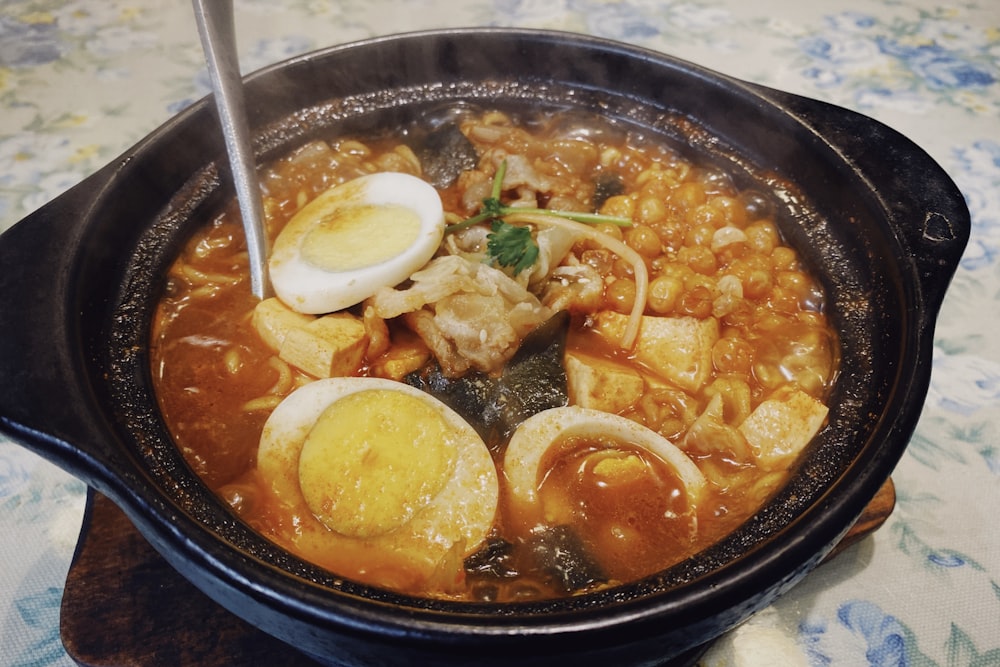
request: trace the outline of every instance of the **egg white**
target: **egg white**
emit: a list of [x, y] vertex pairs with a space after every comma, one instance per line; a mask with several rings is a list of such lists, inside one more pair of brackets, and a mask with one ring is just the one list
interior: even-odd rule
[[[277, 296], [294, 311], [310, 314], [330, 313], [359, 303], [382, 287], [400, 283], [429, 261], [438, 249], [444, 234], [445, 222], [440, 196], [431, 185], [417, 177], [403, 173], [387, 172], [364, 176], [333, 187], [325, 191], [295, 214], [275, 240], [268, 263], [269, 276]], [[415, 215], [420, 228], [400, 245], [398, 235], [405, 233], [403, 225], [399, 229], [373, 224], [369, 229], [360, 224], [350, 236], [349, 241], [361, 250], [341, 265], [318, 262], [310, 258], [308, 245], [310, 236], [319, 227], [346, 215], [365, 215], [365, 211], [385, 214], [390, 207], [400, 207]]]
[[[477, 549], [493, 527], [498, 501], [498, 480], [495, 465], [483, 441], [467, 422], [438, 400], [408, 385], [384, 379], [351, 377], [319, 380], [297, 389], [279, 404], [265, 423], [258, 451], [257, 469], [262, 480], [279, 504], [295, 517], [277, 541], [289, 543], [294, 551], [340, 575], [391, 588], [422, 585], [440, 575], [442, 570], [461, 568], [461, 558]], [[299, 483], [299, 459], [305, 440], [322, 414], [330, 405], [347, 396], [370, 390], [395, 391], [417, 398], [441, 415], [452, 433], [453, 464], [446, 482], [433, 498], [420, 500], [418, 511], [398, 528], [371, 536], [344, 535], [330, 529], [311, 512]]]
[[658, 433], [634, 421], [619, 415], [573, 406], [553, 408], [537, 413], [520, 424], [509, 443], [504, 458], [503, 469], [512, 498], [524, 507], [536, 506], [539, 501], [538, 487], [541, 480], [541, 464], [549, 448], [565, 439], [574, 437], [601, 438], [642, 448], [655, 454], [676, 472], [684, 487], [690, 507], [695, 507], [705, 491], [707, 482], [700, 470], [686, 454]]

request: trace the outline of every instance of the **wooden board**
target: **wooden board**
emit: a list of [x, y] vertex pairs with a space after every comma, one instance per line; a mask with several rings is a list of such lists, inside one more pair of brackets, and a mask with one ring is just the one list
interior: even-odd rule
[[828, 561], [838, 555], [845, 549], [877, 530], [890, 516], [895, 506], [896, 498], [893, 480], [889, 479], [883, 485], [847, 534], [827, 556], [824, 562]]
[[[77, 553], [68, 575], [61, 607], [61, 636], [69, 656], [84, 667], [144, 667], [156, 665], [197, 665], [207, 667], [239, 665], [248, 667], [282, 665], [293, 667], [311, 667], [317, 664], [223, 609], [173, 570], [148, 544], [122, 512], [106, 497], [93, 493]], [[895, 493], [890, 479], [830, 557], [880, 527], [894, 507]]]
[[174, 665], [272, 667], [277, 664], [292, 667], [311, 667], [317, 664], [291, 649], [285, 644], [258, 630], [218, 605], [176, 572], [143, 538], [120, 509], [104, 496], [93, 492], [80, 544], [68, 574], [61, 607], [61, 637], [68, 654], [79, 664], [88, 667], [144, 667], [158, 665]]

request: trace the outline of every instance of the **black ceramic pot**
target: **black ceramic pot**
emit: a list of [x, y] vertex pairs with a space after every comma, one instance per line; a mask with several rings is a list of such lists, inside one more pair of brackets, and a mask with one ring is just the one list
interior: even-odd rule
[[842, 370], [833, 391], [829, 424], [811, 445], [793, 481], [731, 537], [675, 568], [619, 588], [566, 600], [516, 605], [465, 604], [409, 598], [341, 580], [276, 548], [243, 525], [191, 472], [165, 430], [151, 388], [147, 351], [150, 320], [167, 265], [194, 227], [233, 193], [213, 164], [225, 161], [212, 105], [203, 100], [173, 119], [116, 161], [6, 232], [0, 239], [0, 314], [7, 334], [0, 349], [0, 426], [6, 434], [61, 466], [118, 503], [148, 540], [176, 569], [224, 607], [309, 655], [332, 664], [369, 665], [650, 665], [681, 659], [771, 602], [813, 568], [847, 530], [895, 467], [915, 426], [928, 388], [935, 317], [969, 234], [968, 212], [957, 189], [939, 166], [906, 138], [869, 118], [829, 105], [741, 82], [656, 53], [605, 41], [560, 33], [487, 29], [444, 31], [378, 39], [303, 56], [249, 76], [247, 98], [260, 161], [270, 159], [316, 135], [402, 125], [455, 102], [595, 110], [619, 122], [683, 143], [768, 193], [782, 212], [782, 231], [821, 277], [842, 343]]

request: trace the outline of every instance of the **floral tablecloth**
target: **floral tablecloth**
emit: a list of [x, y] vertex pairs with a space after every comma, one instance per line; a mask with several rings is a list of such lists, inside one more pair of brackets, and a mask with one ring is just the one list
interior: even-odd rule
[[[952, 667], [1000, 665], [1000, 346], [1000, 48], [1000, 1], [958, 0], [939, 5], [928, 0], [437, 0], [285, 0], [239, 0], [235, 4], [242, 65], [246, 72], [312, 49], [378, 35], [428, 28], [467, 26], [509, 26], [574, 30], [650, 47], [741, 78], [842, 105], [882, 120], [915, 140], [943, 165], [963, 190], [974, 218], [972, 238], [945, 303], [936, 336], [932, 386], [917, 432], [895, 475], [898, 506], [884, 528], [813, 573], [788, 595], [716, 644], [703, 661], [707, 667], [767, 665], [906, 665]], [[162, 0], [0, 0], [0, 231], [108, 162], [183, 107], [208, 93], [208, 81], [190, 5]], [[65, 577], [80, 528], [86, 490], [83, 484], [0, 436], [0, 665], [72, 665], [59, 640], [59, 605]]]

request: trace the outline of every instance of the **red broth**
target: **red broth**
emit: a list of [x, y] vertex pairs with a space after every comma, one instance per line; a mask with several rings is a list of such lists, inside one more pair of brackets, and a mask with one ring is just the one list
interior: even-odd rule
[[[722, 538], [752, 514], [785, 482], [800, 451], [816, 431], [796, 431], [804, 413], [818, 426], [838, 365], [837, 339], [823, 310], [823, 290], [782, 236], [764, 195], [740, 188], [717, 168], [693, 163], [671, 148], [618, 130], [611, 132], [552, 114], [527, 121], [498, 111], [462, 115], [457, 126], [475, 153], [453, 182], [438, 189], [450, 224], [477, 215], [501, 163], [520, 172], [515, 183], [501, 193], [504, 202], [540, 208], [599, 213], [630, 220], [630, 227], [599, 223], [594, 229], [628, 247], [646, 268], [646, 298], [638, 311], [644, 318], [638, 344], [623, 348], [618, 337], [643, 289], [635, 265], [592, 238], [578, 238], [543, 279], [525, 286], [546, 309], [570, 312], [565, 348], [569, 403], [614, 413], [642, 424], [683, 450], [707, 481], [705, 494], [692, 507], [671, 467], [646, 449], [596, 436], [557, 442], [542, 459], [538, 482], [545, 511], [527, 518], [511, 500], [503, 464], [504, 442], [487, 442], [498, 470], [499, 504], [489, 535], [482, 543], [449, 550], [446, 577], [415, 575], [403, 557], [366, 548], [339, 548], [337, 556], [303, 542], [302, 523], [316, 519], [277, 500], [257, 469], [257, 451], [265, 421], [285, 395], [319, 378], [283, 358], [256, 329], [239, 214], [234, 204], [193, 236], [171, 269], [152, 332], [152, 368], [158, 397], [167, 426], [190, 465], [248, 524], [279, 545], [345, 577], [415, 595], [493, 601], [561, 597], [640, 578], [675, 564]], [[273, 239], [299, 209], [329, 187], [370, 173], [389, 171], [425, 176], [426, 165], [406, 137], [334, 137], [312, 143], [269, 165], [262, 174], [267, 227]], [[413, 314], [383, 320], [361, 304], [343, 313], [365, 325], [365, 352], [350, 374], [401, 381], [437, 362], [454, 378], [473, 372], [496, 377], [503, 368], [480, 368], [460, 356], [444, 360], [422, 336]], [[661, 323], [669, 332], [692, 331], [708, 363], [695, 374], [657, 367], [659, 347], [642, 354], [641, 342]], [[485, 233], [466, 230], [447, 235], [438, 255], [460, 253], [481, 244]], [[570, 562], [552, 562], [551, 553], [570, 549]]]

